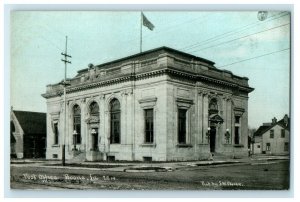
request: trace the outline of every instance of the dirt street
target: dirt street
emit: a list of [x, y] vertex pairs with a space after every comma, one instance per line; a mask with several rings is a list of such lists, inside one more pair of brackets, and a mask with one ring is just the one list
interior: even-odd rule
[[35, 167], [29, 164], [21, 167], [11, 165], [11, 188], [20, 189], [60, 189], [64, 188], [69, 189], [97, 189], [120, 190], [276, 190], [289, 189], [289, 161], [285, 160], [271, 162], [264, 162], [249, 164], [242, 163], [240, 164], [216, 165], [210, 166], [188, 166], [169, 172], [133, 172], [135, 173], [97, 170], [90, 170], [83, 168], [65, 169], [67, 168], [47, 168]]

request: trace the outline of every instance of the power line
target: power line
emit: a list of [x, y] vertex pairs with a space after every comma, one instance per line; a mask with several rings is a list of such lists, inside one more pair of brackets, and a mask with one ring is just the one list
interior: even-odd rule
[[[208, 14], [204, 16], [199, 17], [189, 20], [182, 22], [178, 24], [175, 24], [166, 28], [165, 28], [160, 31], [156, 32], [156, 34], [163, 32], [167, 32], [174, 28], [174, 27], [178, 27], [178, 26], [190, 23], [196, 21], [200, 19], [202, 19], [201, 23], [202, 21], [203, 23], [204, 19], [205, 19], [209, 16], [213, 14], [211, 13]], [[144, 37], [149, 37], [150, 35], [150, 38], [153, 38], [158, 36], [154, 36], [150, 34], [149, 34]]]
[[[254, 27], [262, 24], [261, 22], [257, 23], [258, 22], [250, 24], [249, 24], [245, 26], [232, 30], [228, 32], [223, 33], [216, 36], [208, 39], [201, 42], [196, 43], [185, 47], [182, 49], [180, 50], [184, 50], [186, 51], [190, 49], [193, 49], [200, 46], [219, 40], [223, 38], [230, 37], [228, 36], [234, 35], [238, 33]], [[272, 21], [285, 16], [288, 15], [288, 14], [284, 15], [283, 15], [276, 18], [270, 19], [268, 21], [264, 21], [263, 23]], [[272, 16], [271, 17], [271, 18], [277, 15], [281, 15], [280, 14], [276, 14]], [[280, 12], [283, 13], [285, 12]]]
[[52, 47], [54, 47], [61, 51], [62, 49], [59, 47], [54, 43], [50, 40], [47, 39], [41, 35], [40, 37], [39, 35], [40, 38], [52, 45], [54, 46]]
[[[204, 19], [200, 22], [203, 22], [205, 18], [206, 18], [210, 15], [212, 15], [212, 13], [211, 13], [207, 14], [207, 15], [195, 18], [182, 22], [181, 23], [172, 25], [159, 31], [156, 31], [155, 35], [156, 34], [169, 31], [174, 27], [177, 27], [183, 24], [192, 23], [190, 22], [196, 21], [200, 19]], [[127, 40], [121, 43], [126, 43], [136, 41], [140, 38], [134, 37], [131, 39]], [[153, 38], [158, 37], [157, 35], [153, 36], [153, 34], [149, 34], [142, 37], [145, 39], [146, 38]], [[126, 47], [132, 49], [132, 47], [128, 46]], [[163, 26], [164, 25], [160, 26], [163, 27]], [[169, 22], [165, 23], [166, 24]], [[177, 19], [179, 19], [178, 17]]]
[[[208, 14], [207, 15], [195, 18], [182, 22], [178, 24], [175, 24], [171, 26], [165, 28], [159, 31], [155, 31], [157, 32], [154, 34], [158, 34], [163, 32], [167, 32], [174, 28], [175, 27], [177, 27], [181, 25], [190, 23], [196, 21], [200, 19], [204, 19], [200, 22], [203, 22], [205, 18], [206, 18], [210, 15], [213, 15], [210, 13]], [[154, 38], [158, 36], [156, 35], [150, 34], [143, 36], [144, 40], [146, 38]], [[139, 38], [135, 37], [134, 38], [124, 42], [127, 42], [125, 43], [135, 41]], [[160, 26], [163, 27], [163, 26], [164, 25]]]
[[[188, 20], [178, 24], [175, 24], [171, 26], [160, 31], [156, 32], [156, 34], [158, 33], [169, 31], [173, 27], [177, 27], [183, 24], [191, 23], [192, 22], [197, 20], [202, 19], [201, 23], [210, 15], [212, 15], [212, 13], [210, 13], [204, 16], [199, 17]], [[134, 39], [127, 40], [121, 43], [127, 43], [135, 41], [137, 41], [137, 37], [132, 38]], [[150, 35], [147, 35], [143, 37], [144, 39], [150, 37], [150, 38], [154, 38], [158, 36], [156, 35], [155, 36], [148, 34]], [[128, 49], [132, 50], [132, 47], [130, 46], [125, 46], [126, 49]], [[132, 52], [135, 53], [135, 52], [136, 51]]]
[[288, 48], [284, 49], [276, 51], [261, 55], [246, 59], [235, 62], [228, 64], [217, 67], [220, 68], [228, 66], [239, 63], [247, 61], [258, 58], [270, 55], [284, 51], [288, 50], [291, 48]]
[[[201, 42], [196, 43], [185, 47], [180, 50], [188, 51], [187, 50], [196, 48], [206, 44], [211, 43], [220, 39], [228, 37], [232, 35], [234, 35], [238, 33], [262, 24], [263, 23], [253, 23], [248, 25], [247, 25], [243, 27], [238, 28], [228, 32], [223, 33], [214, 37], [208, 39]], [[265, 22], [269, 22], [285, 16], [289, 14], [285, 14], [285, 15], [280, 16], [276, 18], [271, 19], [267, 21], [263, 21]], [[271, 16], [272, 17], [281, 14], [278, 14]], [[283, 12], [281, 13], [286, 13], [284, 12]], [[241, 31], [238, 31], [239, 30]], [[233, 34], [230, 34], [231, 33]]]
[[204, 50], [218, 46], [228, 43], [230, 43], [237, 40], [249, 37], [250, 36], [251, 36], [263, 33], [269, 31], [285, 26], [290, 24], [291, 23], [288, 23], [274, 27], [261, 31], [247, 35], [237, 38], [217, 44], [201, 49], [196, 50], [189, 53], [191, 53], [198, 52], [202, 50]]

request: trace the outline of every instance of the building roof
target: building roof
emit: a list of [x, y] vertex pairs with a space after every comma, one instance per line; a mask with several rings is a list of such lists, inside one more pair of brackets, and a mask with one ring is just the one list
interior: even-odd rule
[[19, 111], [13, 110], [13, 112], [15, 115], [25, 135], [28, 134], [46, 134], [46, 113], [35, 112], [23, 111]]
[[254, 133], [254, 138], [256, 136], [260, 136], [272, 126], [270, 126], [263, 125], [259, 127]]
[[[66, 93], [70, 93], [114, 84], [136, 80], [146, 79], [150, 77], [158, 76], [166, 74], [178, 79], [186, 78], [196, 83], [196, 82], [213, 83], [217, 85], [227, 86], [237, 92], [247, 95], [255, 89], [248, 86], [248, 78], [238, 76], [229, 71], [219, 69], [214, 66], [214, 62], [206, 59], [183, 52], [164, 46], [125, 57], [102, 64], [96, 65], [88, 64], [89, 68], [79, 70], [76, 76], [67, 80]], [[63, 82], [52, 84], [47, 85], [46, 93], [41, 95], [45, 98], [49, 98], [63, 95]]]
[[[168, 52], [172, 53], [179, 54], [182, 56], [189, 57], [187, 58], [192, 58], [195, 60], [197, 60], [207, 64], [211, 66], [213, 66], [215, 63], [209, 60], [184, 52], [168, 47], [164, 46], [163, 46], [161, 47], [160, 47], [132, 55], [118, 59], [105, 63], [99, 65], [95, 65], [99, 68], [106, 68], [110, 66], [119, 62], [123, 62], [127, 60], [138, 59], [139, 59], [147, 55], [154, 54], [152, 53]], [[78, 73], [84, 72], [88, 71], [88, 68], [84, 68], [86, 69], [79, 70]]]
[[274, 126], [278, 125], [285, 129], [289, 131], [290, 129], [289, 130], [290, 124], [290, 118], [287, 118], [287, 115], [284, 115], [286, 116], [282, 119], [273, 124], [269, 123], [271, 124], [264, 124], [258, 128], [256, 132], [254, 133], [254, 137], [257, 136], [261, 136], [263, 134], [267, 131], [273, 128]]
[[290, 118], [287, 118], [287, 123], [285, 123], [284, 117], [282, 120], [281, 118], [281, 120], [277, 122], [277, 124], [286, 129], [289, 130], [290, 126]]

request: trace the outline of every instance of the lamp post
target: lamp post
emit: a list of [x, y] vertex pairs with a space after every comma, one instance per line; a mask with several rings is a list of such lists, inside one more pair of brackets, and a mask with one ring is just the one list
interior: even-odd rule
[[229, 144], [230, 135], [229, 130], [227, 127], [225, 135], [226, 143]]
[[[210, 143], [210, 132], [211, 128], [209, 126], [207, 129], [207, 139], [208, 143]], [[209, 147], [209, 152], [210, 150], [209, 156], [209, 160], [213, 160], [212, 151], [211, 153], [211, 148], [210, 144], [208, 145]]]
[[209, 126], [207, 129], [207, 134], [208, 144], [210, 141], [210, 132], [211, 128]]
[[73, 133], [73, 142], [74, 146], [73, 150], [76, 151], [76, 147], [77, 135], [78, 134], [76, 130], [74, 130]]

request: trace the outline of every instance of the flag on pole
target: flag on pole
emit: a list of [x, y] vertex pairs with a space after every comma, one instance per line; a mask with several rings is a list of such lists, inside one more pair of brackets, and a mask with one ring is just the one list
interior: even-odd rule
[[147, 27], [148, 29], [152, 31], [154, 28], [154, 26], [146, 17], [142, 12], [142, 19], [143, 25]]

